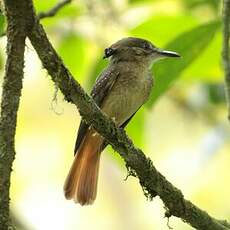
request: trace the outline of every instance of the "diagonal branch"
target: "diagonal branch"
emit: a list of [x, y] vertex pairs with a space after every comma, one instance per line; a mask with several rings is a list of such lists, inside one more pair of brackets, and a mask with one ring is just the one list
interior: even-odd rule
[[228, 109], [228, 118], [230, 122], [230, 51], [229, 46], [230, 28], [230, 0], [223, 0], [223, 42], [222, 54], [222, 58], [225, 74], [225, 90], [227, 103]]
[[73, 77], [62, 61], [49, 41], [43, 28], [37, 20], [32, 31], [28, 36], [38, 55], [43, 65], [47, 70], [52, 79], [58, 86], [64, 95], [66, 100], [76, 105], [81, 115], [87, 123], [91, 125], [102, 135], [107, 139], [112, 146], [121, 156], [124, 159], [128, 169], [134, 172], [144, 190], [147, 197], [151, 199], [157, 195], [161, 198], [164, 203], [167, 210], [166, 217], [174, 216], [178, 217], [192, 226], [197, 229], [214, 230], [225, 230], [230, 228], [225, 226], [219, 221], [211, 217], [204, 211], [200, 209], [189, 201], [184, 199], [182, 192], [171, 184], [162, 174], [157, 171], [150, 159], [146, 157], [142, 151], [134, 146], [132, 142], [128, 137], [123, 129], [117, 128], [113, 121], [103, 114], [94, 102], [84, 91], [77, 81], [75, 81]]
[[38, 14], [38, 18], [41, 19], [48, 17], [52, 17], [56, 15], [60, 9], [64, 7], [66, 5], [70, 3], [71, 3], [72, 0], [64, 0], [58, 3], [52, 8], [46, 12], [41, 12]]

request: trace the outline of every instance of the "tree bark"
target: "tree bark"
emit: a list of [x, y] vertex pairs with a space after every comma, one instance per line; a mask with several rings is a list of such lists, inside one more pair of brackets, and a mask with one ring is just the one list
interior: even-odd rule
[[25, 41], [28, 29], [33, 24], [31, 10], [33, 5], [28, 1], [24, 1], [4, 0], [5, 8], [8, 25], [7, 28], [7, 58], [5, 68], [5, 73], [3, 83], [1, 106], [0, 129], [0, 230], [6, 230], [13, 226], [11, 226], [9, 212], [9, 203], [10, 199], [9, 195], [10, 183], [10, 177], [12, 168], [12, 164], [15, 157], [15, 151], [14, 146], [17, 117], [17, 113], [21, 94], [23, 74]]

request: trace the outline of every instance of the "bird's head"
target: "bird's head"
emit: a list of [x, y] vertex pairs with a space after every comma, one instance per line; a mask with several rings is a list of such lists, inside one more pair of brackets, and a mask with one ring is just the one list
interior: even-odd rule
[[144, 62], [149, 64], [150, 65], [154, 62], [160, 59], [167, 57], [181, 57], [178, 53], [170, 51], [166, 51], [158, 48], [154, 46], [151, 42], [144, 39], [132, 37], [127, 37], [129, 38], [124, 38], [118, 41], [109, 47], [105, 49], [105, 53], [104, 58], [108, 58], [111, 57], [111, 60], [118, 61], [129, 61]]

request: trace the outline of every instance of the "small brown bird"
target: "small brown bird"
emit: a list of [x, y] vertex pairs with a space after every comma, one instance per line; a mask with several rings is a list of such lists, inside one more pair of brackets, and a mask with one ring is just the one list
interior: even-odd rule
[[[129, 37], [118, 41], [105, 50], [105, 54], [104, 58], [110, 58], [110, 62], [108, 66], [99, 76], [91, 92], [92, 97], [103, 112], [113, 119], [118, 126], [124, 128], [135, 114], [140, 107], [145, 103], [149, 96], [153, 85], [151, 67], [154, 62], [164, 57], [180, 57], [176, 52], [166, 51], [156, 48], [151, 42], [139, 38]], [[75, 158], [64, 185], [64, 194], [67, 199], [72, 199], [77, 203], [84, 205], [92, 204], [96, 197], [98, 176], [100, 157], [101, 153], [107, 144], [104, 138], [95, 131], [92, 127], [81, 121], [75, 147]]]

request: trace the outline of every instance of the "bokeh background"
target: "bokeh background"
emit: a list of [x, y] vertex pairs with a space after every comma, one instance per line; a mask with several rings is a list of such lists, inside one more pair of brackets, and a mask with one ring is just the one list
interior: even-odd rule
[[[151, 40], [157, 46], [177, 51], [182, 55], [181, 59], [160, 61], [154, 65], [155, 85], [150, 101], [139, 111], [126, 130], [138, 147], [142, 148], [160, 172], [184, 193], [185, 197], [217, 218], [230, 220], [230, 184], [230, 162], [229, 145], [230, 133], [224, 95], [224, 76], [221, 63], [221, 0], [78, 0], [64, 7], [56, 16], [41, 20], [52, 43], [65, 63], [76, 78], [88, 92], [98, 74], [107, 64], [107, 60], [103, 60], [103, 50], [118, 39], [127, 36], [136, 36]], [[158, 196], [151, 201], [147, 201], [136, 178], [130, 177], [124, 182], [127, 173], [124, 162], [109, 146], [102, 155], [97, 199], [94, 205], [87, 207], [82, 207], [64, 199], [62, 189], [65, 178], [73, 159], [73, 149], [80, 118], [78, 111], [74, 106], [65, 102], [41, 64], [32, 46], [27, 40], [24, 85], [22, 94], [17, 126], [16, 143], [17, 154], [13, 166], [11, 192], [11, 202], [12, 214], [19, 230], [43, 230], [52, 229], [59, 230], [90, 229], [133, 230], [168, 229], [164, 206]], [[2, 84], [6, 53], [6, 39], [3, 35], [0, 39], [0, 80]], [[46, 1], [34, 0], [37, 12], [47, 11], [58, 2], [52, 0]], [[173, 216], [169, 221], [170, 226], [178, 230], [188, 230], [193, 228]], [[0, 30], [4, 31], [4, 19], [0, 16]]]

